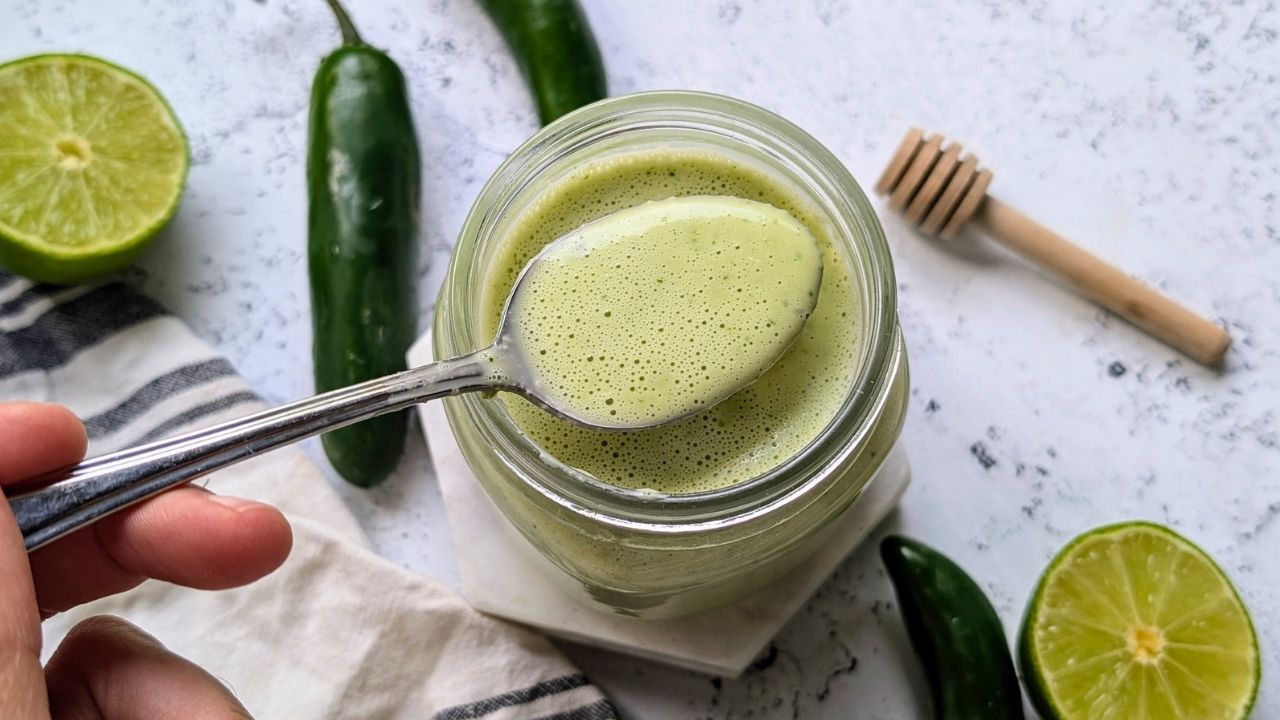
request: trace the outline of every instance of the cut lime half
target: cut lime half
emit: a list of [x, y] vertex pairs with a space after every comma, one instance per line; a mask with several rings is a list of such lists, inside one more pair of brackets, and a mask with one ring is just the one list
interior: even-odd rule
[[43, 282], [72, 283], [110, 272], [130, 263], [176, 211], [189, 167], [186, 139], [171, 109], [153, 86], [135, 74], [100, 59], [79, 55], [39, 55], [0, 65], [0, 265]]
[[1033, 701], [1042, 716], [1062, 720], [1217, 720], [1246, 718], [1260, 682], [1260, 656], [1250, 616], [1227, 577], [1203, 551], [1173, 531], [1154, 524], [1135, 522], [1102, 527], [1076, 538], [1049, 564], [1034, 594], [1020, 634], [1019, 663]]

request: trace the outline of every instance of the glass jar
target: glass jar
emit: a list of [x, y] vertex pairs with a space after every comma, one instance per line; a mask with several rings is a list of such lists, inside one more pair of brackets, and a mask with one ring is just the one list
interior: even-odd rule
[[835, 520], [850, 508], [896, 442], [903, 422], [907, 392], [907, 363], [896, 314], [896, 287], [889, 251], [875, 213], [851, 175], [831, 153], [798, 127], [759, 107], [721, 96], [690, 92], [655, 92], [610, 98], [568, 115], [541, 130], [514, 152], [485, 184], [463, 227], [439, 296], [434, 323], [434, 356], [453, 357], [488, 345], [493, 338], [481, 336], [483, 292], [508, 223], [559, 176], [596, 158], [654, 147], [688, 147], [746, 158], [768, 171], [817, 211], [834, 243], [846, 256], [860, 314], [855, 379], [834, 418], [816, 438], [788, 461], [754, 478], [719, 490], [682, 494], [618, 488], [564, 464], [534, 444], [514, 423], [502, 402], [472, 394], [444, 400], [446, 414], [463, 453], [487, 493], [525, 541], [558, 567], [554, 577], [568, 592], [601, 609], [641, 617], [670, 617], [725, 603], [763, 585], [808, 556], [822, 542]]

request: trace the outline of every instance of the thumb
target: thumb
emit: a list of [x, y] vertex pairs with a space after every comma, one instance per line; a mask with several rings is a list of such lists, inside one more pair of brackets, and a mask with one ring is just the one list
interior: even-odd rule
[[169, 651], [156, 639], [120, 618], [97, 615], [76, 625], [55, 652], [45, 670], [52, 716], [58, 720], [89, 718], [112, 720], [127, 718], [177, 717], [195, 720], [251, 720], [248, 712], [217, 679], [193, 663]]
[[[22, 535], [0, 488], [0, 706], [5, 717], [48, 718], [47, 696], [40, 664], [41, 632], [37, 596]], [[0, 403], [0, 487], [12, 482], [19, 482], [46, 471], [74, 463], [82, 457], [85, 449], [85, 432], [79, 421], [65, 408], [29, 403]]]
[[44, 681], [40, 666], [41, 630], [35, 591], [22, 537], [6, 500], [0, 494], [0, 706], [14, 717], [47, 718], [48, 712]]

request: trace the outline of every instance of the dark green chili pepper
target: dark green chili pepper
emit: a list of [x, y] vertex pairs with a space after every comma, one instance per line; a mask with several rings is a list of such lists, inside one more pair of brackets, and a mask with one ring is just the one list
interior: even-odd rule
[[896, 592], [901, 614], [912, 644], [924, 667], [933, 699], [934, 717], [938, 720], [1024, 720], [1020, 686], [1002, 625], [992, 605], [976, 582], [951, 560], [921, 543], [903, 537], [889, 536], [881, 542], [880, 553]]
[[[308, 251], [313, 323], [313, 356], [317, 390], [323, 392], [405, 369], [405, 354], [417, 330], [416, 276], [420, 190], [420, 157], [403, 75], [388, 55], [365, 44], [337, 0], [327, 0], [342, 28], [343, 45], [324, 59], [315, 77], [311, 100], [307, 165], [309, 202]], [[403, 450], [408, 419], [408, 411], [375, 418], [323, 435], [323, 446], [336, 471], [355, 485], [370, 486], [382, 480], [395, 468]]]
[[480, 0], [508, 43], [529, 84], [537, 104], [540, 120], [544, 125], [571, 111], [605, 97], [607, 93], [605, 74], [599, 49], [584, 15], [576, 0]]

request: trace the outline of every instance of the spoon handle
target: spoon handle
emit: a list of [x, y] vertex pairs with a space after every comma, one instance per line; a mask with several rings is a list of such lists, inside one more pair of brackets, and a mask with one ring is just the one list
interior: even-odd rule
[[29, 552], [148, 497], [262, 453], [340, 427], [432, 399], [467, 392], [506, 387], [500, 376], [494, 372], [490, 351], [482, 351], [457, 358], [438, 362], [329, 392], [174, 437], [100, 456], [38, 479], [28, 485], [39, 488], [8, 497]]

